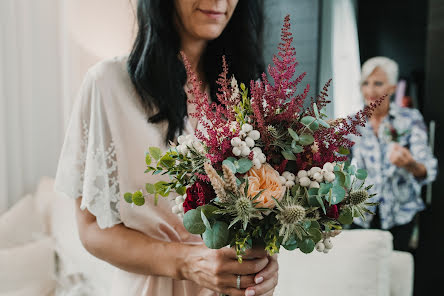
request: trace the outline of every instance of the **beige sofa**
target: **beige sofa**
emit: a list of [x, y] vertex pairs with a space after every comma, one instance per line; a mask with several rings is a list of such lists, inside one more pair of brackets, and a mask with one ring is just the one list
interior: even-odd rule
[[[84, 250], [78, 238], [74, 212], [74, 202], [66, 197], [53, 191], [53, 178], [43, 177], [35, 193], [25, 196], [12, 208], [0, 217], [0, 296], [41, 296], [45, 295], [82, 296], [92, 295], [97, 296], [108, 295], [109, 282], [113, 280], [114, 267], [92, 256]], [[326, 295], [333, 296], [362, 295], [381, 296], [385, 295], [400, 296], [412, 295], [413, 281], [413, 257], [408, 253], [392, 251], [391, 234], [385, 231], [369, 230], [349, 230], [333, 239], [334, 248], [327, 254], [314, 252], [306, 255], [298, 251], [290, 252], [283, 250], [279, 256], [280, 269], [279, 274], [279, 284], [274, 295], [300, 295], [309, 296]]]

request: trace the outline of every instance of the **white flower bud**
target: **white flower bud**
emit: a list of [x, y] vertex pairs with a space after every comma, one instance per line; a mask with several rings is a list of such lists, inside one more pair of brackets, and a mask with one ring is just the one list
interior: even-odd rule
[[334, 248], [333, 247], [333, 246], [332, 242], [330, 238], [327, 238], [323, 240], [323, 242], [325, 246], [325, 248], [330, 249]]
[[243, 156], [247, 156], [249, 155], [251, 151], [250, 148], [246, 147], [242, 147], [241, 150], [241, 155]]
[[260, 153], [258, 157], [258, 158], [261, 163], [265, 163], [266, 161], [266, 157], [264, 153]]
[[291, 174], [288, 174], [286, 178], [287, 178], [288, 181], [295, 181], [295, 175], [293, 173], [289, 173]]
[[247, 146], [248, 147], [252, 148], [253, 146], [254, 148], [255, 142], [252, 138], [248, 137], [246, 139], [245, 137], [245, 142]]
[[242, 141], [241, 140], [239, 137], [235, 137], [231, 139], [231, 145], [234, 147], [239, 147]]
[[185, 198], [183, 196], [179, 195], [180, 196], [177, 196], [175, 200], [176, 204], [182, 204], [184, 202]]
[[308, 176], [307, 171], [303, 170], [300, 170], [297, 175], [299, 179], [304, 178], [302, 177], [306, 177]]
[[330, 250], [330, 249], [325, 248], [323, 251], [323, 253], [327, 254]]
[[177, 205], [179, 212], [179, 213], [183, 213], [184, 209], [183, 207], [183, 203], [181, 203]]
[[335, 180], [335, 174], [332, 172], [325, 172], [324, 174], [324, 178], [326, 182], [331, 183]]
[[241, 154], [241, 149], [238, 147], [233, 147], [232, 151], [235, 156], [240, 156]]
[[172, 208], [172, 212], [175, 214], [179, 214], [181, 211], [179, 205], [174, 205]]
[[318, 252], [323, 252], [325, 248], [325, 246], [322, 241], [319, 241], [316, 245], [315, 247]]
[[241, 130], [239, 133], [239, 137], [242, 139], [246, 137], [246, 133], [245, 132]]
[[311, 182], [311, 180], [307, 177], [306, 176], [301, 178], [300, 177], [299, 182], [302, 187], [306, 187], [310, 186]]
[[253, 165], [255, 168], [256, 169], [260, 169], [262, 165], [258, 159], [257, 158], [252, 160], [253, 164]]
[[282, 185], [285, 185], [287, 181], [285, 177], [284, 176], [280, 176], [279, 179]]
[[243, 124], [242, 127], [242, 131], [247, 134], [248, 133], [253, 130], [253, 128], [250, 124], [246, 123], [247, 124]]
[[322, 171], [321, 168], [317, 167], [312, 167], [309, 172], [309, 174], [308, 172], [309, 176], [313, 176], [316, 172], [320, 172]]
[[261, 148], [257, 147], [255, 147], [251, 150], [254, 152], [258, 154], [262, 153], [262, 152]]
[[332, 163], [328, 162], [326, 162], [323, 166], [323, 170], [328, 172], [332, 172], [334, 171], [334, 167]]
[[287, 182], [286, 180], [285, 186], [289, 188], [293, 187], [295, 184], [295, 182], [293, 181], [288, 180]]
[[256, 130], [253, 130], [249, 132], [248, 135], [248, 136], [254, 140], [254, 141], [259, 140], [260, 136], [260, 132]]
[[247, 145], [245, 141], [241, 141], [239, 146], [241, 149], [245, 147], [247, 147]]
[[314, 172], [313, 179], [319, 183], [323, 181], [323, 176], [320, 172], [316, 172], [315, 174]]
[[312, 181], [309, 186], [309, 188], [320, 188], [320, 186], [318, 182], [314, 181]]
[[282, 174], [282, 176], [286, 178], [287, 179], [288, 179], [288, 175], [291, 173], [288, 171], [284, 171]]
[[180, 135], [177, 140], [179, 144], [183, 144], [185, 142], [186, 138], [184, 135]]

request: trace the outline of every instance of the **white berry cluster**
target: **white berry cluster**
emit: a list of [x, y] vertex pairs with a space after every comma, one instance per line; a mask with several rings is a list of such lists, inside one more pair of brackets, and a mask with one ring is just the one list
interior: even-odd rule
[[184, 155], [188, 155], [189, 157], [189, 151], [190, 147], [192, 147], [197, 151], [202, 154], [205, 153], [205, 148], [201, 141], [197, 139], [195, 135], [190, 135], [184, 136], [186, 135], [180, 135], [177, 140], [179, 144], [176, 148], [178, 152]]
[[254, 150], [253, 165], [256, 157], [259, 161], [259, 162], [256, 161], [260, 169], [260, 164], [265, 162], [265, 156], [262, 152], [259, 147], [253, 148], [256, 142], [260, 137], [260, 132], [256, 130], [255, 131], [250, 124], [246, 123], [242, 125], [241, 130], [239, 134], [239, 137], [235, 137], [231, 139], [231, 144], [233, 147], [232, 151], [235, 156], [242, 156], [247, 157]]
[[326, 233], [323, 233], [323, 239], [316, 244], [315, 249], [319, 252], [328, 253], [333, 247], [332, 240], [331, 242], [331, 237], [334, 237], [338, 235], [342, 231], [338, 230], [334, 230]]
[[175, 198], [176, 206], [175, 204], [172, 208], [172, 211], [173, 213], [178, 215], [181, 218], [183, 218], [184, 214], [184, 211], [183, 204], [186, 198], [186, 192], [184, 195], [180, 195]]
[[285, 173], [284, 171], [280, 177], [281, 183], [281, 184], [286, 186], [286, 187], [290, 188], [294, 186], [296, 181], [296, 177], [294, 174], [287, 171], [285, 171]]
[[315, 188], [319, 188], [321, 182], [332, 183], [335, 179], [335, 174], [333, 173], [334, 169], [334, 164], [328, 162], [324, 164], [322, 169], [319, 167], [313, 167], [308, 171], [304, 170], [300, 170], [297, 175], [297, 181], [300, 186], [304, 187]]

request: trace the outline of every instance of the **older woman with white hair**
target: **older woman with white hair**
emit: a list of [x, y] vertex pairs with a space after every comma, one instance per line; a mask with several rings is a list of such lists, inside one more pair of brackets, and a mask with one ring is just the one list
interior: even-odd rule
[[425, 208], [421, 195], [421, 186], [435, 180], [437, 169], [437, 162], [428, 146], [426, 127], [422, 116], [418, 110], [414, 109], [402, 108], [390, 102], [390, 97], [395, 93], [398, 76], [398, 66], [396, 62], [386, 57], [375, 57], [366, 61], [362, 66], [361, 79], [361, 89], [366, 105], [386, 95], [387, 97], [368, 120], [368, 125], [359, 129], [363, 136], [353, 139], [356, 143], [353, 147], [351, 155], [352, 163], [368, 171], [367, 184], [374, 184], [372, 191], [378, 194], [372, 199], [380, 204], [372, 209], [377, 215], [366, 215], [366, 221], [355, 219], [352, 228], [372, 228], [389, 230], [393, 236], [394, 249], [408, 251], [410, 239], [414, 228], [414, 218], [417, 213]]

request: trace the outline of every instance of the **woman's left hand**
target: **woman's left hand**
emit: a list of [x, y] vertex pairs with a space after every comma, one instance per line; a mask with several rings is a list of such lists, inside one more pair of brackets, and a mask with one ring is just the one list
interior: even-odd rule
[[[269, 256], [269, 262], [267, 266], [263, 270], [256, 274], [255, 278], [254, 278], [256, 285], [248, 288], [247, 287], [245, 295], [266, 296], [272, 296], [275, 288], [278, 283], [278, 272], [279, 268], [278, 264], [277, 255], [272, 255], [274, 256]], [[249, 291], [254, 291], [254, 295], [252, 292]]]
[[398, 167], [406, 169], [408, 171], [418, 178], [423, 178], [427, 175], [427, 171], [424, 165], [420, 163], [416, 162], [409, 150], [407, 148], [403, 147], [397, 143], [394, 143], [390, 153], [389, 159], [391, 163], [392, 163]]

